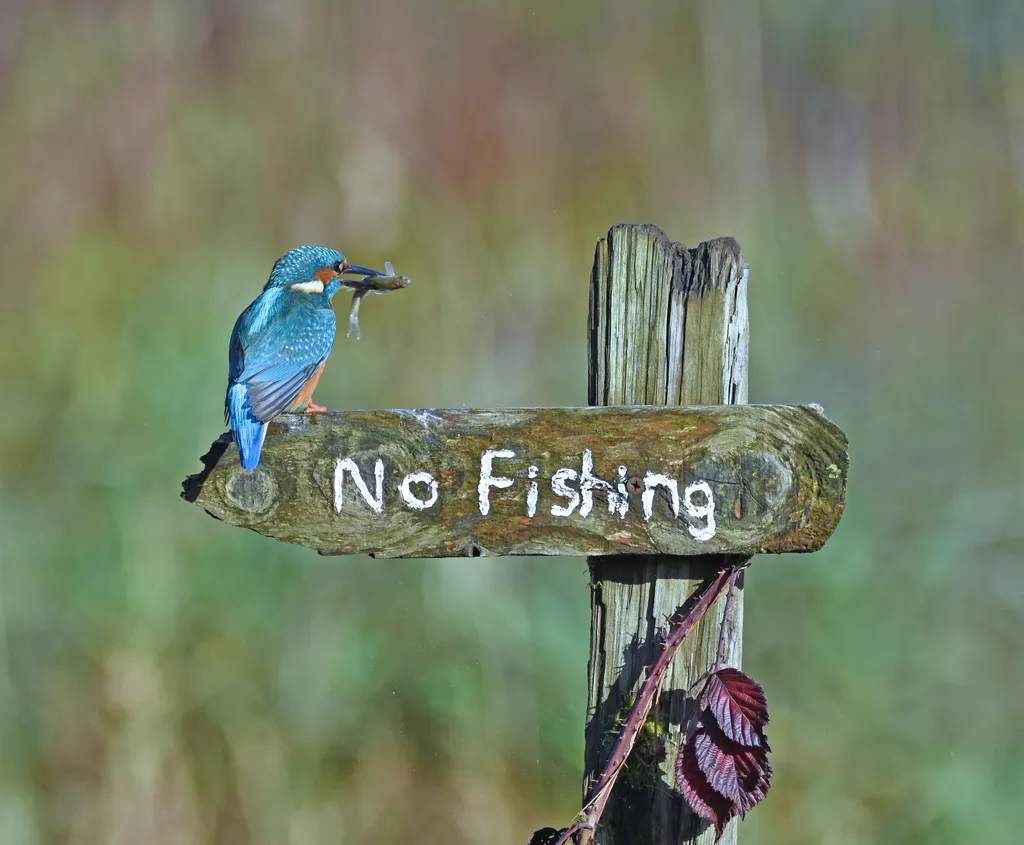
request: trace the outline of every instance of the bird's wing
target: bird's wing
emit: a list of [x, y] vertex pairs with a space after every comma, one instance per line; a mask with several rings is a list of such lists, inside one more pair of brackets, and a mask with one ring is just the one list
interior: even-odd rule
[[[230, 366], [232, 381], [246, 383], [249, 387], [249, 402], [257, 419], [265, 423], [283, 412], [326, 360], [333, 345], [336, 328], [336, 319], [333, 310], [301, 302], [294, 306], [283, 300], [262, 305], [258, 299], [240, 318], [232, 337]], [[250, 309], [254, 312], [245, 319]]]

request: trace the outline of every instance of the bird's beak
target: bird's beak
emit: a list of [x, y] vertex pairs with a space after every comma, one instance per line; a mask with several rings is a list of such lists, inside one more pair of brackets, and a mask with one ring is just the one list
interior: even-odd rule
[[348, 274], [366, 276], [383, 276], [387, 274], [380, 271], [357, 265], [349, 264], [347, 261], [342, 264], [339, 274]]

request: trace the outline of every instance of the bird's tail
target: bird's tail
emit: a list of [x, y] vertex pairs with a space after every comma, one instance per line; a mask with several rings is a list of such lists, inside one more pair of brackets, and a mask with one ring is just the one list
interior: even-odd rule
[[230, 426], [240, 454], [242, 467], [247, 470], [255, 469], [259, 462], [261, 450], [268, 425], [256, 419], [248, 399], [248, 384], [237, 383], [228, 387], [227, 406]]

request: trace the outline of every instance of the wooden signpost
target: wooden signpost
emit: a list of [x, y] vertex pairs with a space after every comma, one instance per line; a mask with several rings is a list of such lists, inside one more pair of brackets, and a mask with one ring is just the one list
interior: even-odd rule
[[[736, 241], [724, 238], [687, 251], [652, 226], [617, 226], [599, 243], [592, 277], [590, 319], [590, 403], [607, 407], [361, 411], [282, 416], [271, 424], [257, 470], [243, 471], [229, 434], [219, 439], [204, 458], [205, 470], [185, 480], [183, 496], [223, 521], [330, 554], [366, 553], [379, 557], [429, 557], [513, 555], [590, 555], [593, 590], [585, 794], [589, 794], [606, 761], [621, 712], [656, 657], [662, 623], [684, 604], [700, 582], [730, 562], [758, 553], [815, 551], [825, 543], [842, 516], [848, 462], [845, 435], [813, 406], [746, 406], [747, 341], [746, 272]], [[673, 784], [673, 768], [688, 707], [687, 692], [715, 659], [722, 609], [714, 606], [684, 642], [663, 680], [658, 730], [665, 753], [646, 783], [633, 778], [613, 790], [596, 835], [601, 843], [713, 842], [715, 832], [690, 812]], [[742, 604], [740, 590], [731, 601], [725, 652], [730, 665], [739, 666]], [[722, 841], [734, 841], [736, 824], [729, 825]]]

